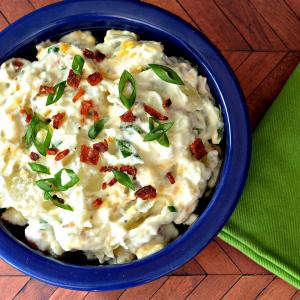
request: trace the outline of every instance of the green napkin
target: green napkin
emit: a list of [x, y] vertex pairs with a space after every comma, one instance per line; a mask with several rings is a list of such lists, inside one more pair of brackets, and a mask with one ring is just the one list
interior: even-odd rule
[[253, 135], [253, 151], [249, 175], [246, 186], [240, 201], [229, 221], [220, 233], [220, 238], [236, 248], [267, 269], [296, 287], [300, 289], [300, 63], [291, 76], [276, 100], [270, 108]]

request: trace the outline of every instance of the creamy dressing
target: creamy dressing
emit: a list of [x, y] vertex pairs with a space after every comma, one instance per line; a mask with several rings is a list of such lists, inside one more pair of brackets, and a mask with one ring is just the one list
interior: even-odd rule
[[[126, 31], [108, 30], [103, 43], [98, 44], [90, 32], [74, 32], [65, 36], [58, 42], [47, 41], [38, 45], [37, 61], [31, 62], [18, 58], [24, 65], [20, 68], [16, 67], [11, 59], [1, 65], [0, 74], [0, 207], [8, 209], [2, 215], [3, 219], [17, 225], [26, 225], [25, 236], [43, 251], [48, 251], [55, 256], [67, 251], [82, 250], [89, 259], [98, 259], [100, 263], [121, 263], [146, 256], [163, 248], [179, 234], [174, 224], [191, 224], [198, 218], [193, 212], [207, 189], [215, 185], [222, 161], [218, 145], [222, 137], [223, 121], [219, 110], [215, 105], [204, 77], [198, 76], [197, 71], [189, 62], [164, 55], [162, 43], [151, 41], [140, 41], [135, 33]], [[46, 119], [63, 112], [67, 114], [61, 127], [53, 130], [52, 144], [60, 150], [69, 149], [70, 154], [58, 162], [53, 155], [41, 156], [37, 162], [48, 167], [52, 175], [64, 168], [72, 169], [81, 180], [70, 189], [57, 193], [74, 211], [65, 210], [44, 199], [44, 193], [34, 182], [51, 176], [32, 171], [29, 166], [31, 152], [38, 152], [33, 144], [26, 149], [23, 138], [28, 126], [25, 120], [26, 116], [20, 112], [23, 108], [30, 109], [42, 118]], [[175, 123], [167, 133], [170, 143], [170, 147], [164, 147], [156, 141], [143, 142], [144, 134], [139, 133], [128, 124], [120, 121], [120, 116], [128, 111], [120, 101], [118, 86], [121, 74], [126, 68], [135, 78], [137, 95], [132, 111], [136, 118], [134, 124], [147, 134], [149, 116], [144, 110], [144, 103], [149, 105]], [[80, 87], [86, 92], [75, 104], [72, 99], [79, 90], [66, 86], [62, 98], [54, 104], [46, 106], [47, 95], [38, 96], [40, 85], [52, 86], [67, 79], [74, 55], [81, 55], [84, 48], [101, 51], [107, 57], [101, 62], [85, 58]], [[118, 166], [122, 165], [134, 166], [137, 170], [135, 184], [137, 189], [149, 185], [155, 187], [157, 195], [154, 199], [144, 200], [136, 197], [134, 192], [118, 182], [104, 191], [101, 187], [103, 182], [109, 182], [113, 177], [112, 172], [99, 173], [100, 166]], [[92, 141], [88, 136], [88, 132], [93, 123], [92, 118], [81, 119], [80, 110], [82, 100], [92, 100], [101, 117], [109, 118], [100, 134]], [[101, 154], [98, 164], [94, 166], [80, 161], [81, 145], [85, 144], [89, 146], [104, 139], [108, 141], [109, 150]], [[184, 85], [171, 84], [160, 79], [147, 65], [152, 63], [170, 66], [184, 81]], [[200, 137], [208, 153], [200, 160], [195, 160], [188, 146]], [[118, 140], [129, 140], [135, 154], [124, 158], [118, 146]], [[87, 80], [87, 76], [97, 71], [102, 74], [104, 80], [92, 87]], [[167, 110], [163, 108], [162, 101], [171, 98], [172, 104]], [[177, 181], [172, 185], [165, 176], [169, 171]], [[99, 207], [93, 208], [93, 201], [100, 197], [103, 201]], [[52, 47], [56, 47], [56, 51], [48, 51]], [[170, 211], [170, 205], [177, 211]]]

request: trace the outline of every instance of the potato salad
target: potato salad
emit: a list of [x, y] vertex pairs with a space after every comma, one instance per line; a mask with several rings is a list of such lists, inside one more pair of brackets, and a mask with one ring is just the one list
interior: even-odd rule
[[133, 31], [107, 30], [103, 43], [98, 43], [90, 31], [78, 31], [65, 35], [58, 41], [45, 41], [37, 46], [37, 60], [32, 62], [21, 58], [11, 58], [0, 66], [0, 207], [3, 212], [1, 218], [7, 222], [24, 227], [26, 239], [42, 251], [57, 257], [68, 251], [82, 251], [88, 259], [110, 264], [123, 263], [144, 257], [162, 249], [179, 235], [177, 224], [190, 225], [198, 218], [194, 211], [205, 194], [215, 186], [222, 161], [220, 146], [223, 130], [222, 115], [211, 94], [205, 78], [198, 75], [196, 67], [184, 59], [166, 56], [161, 42], [140, 40]]

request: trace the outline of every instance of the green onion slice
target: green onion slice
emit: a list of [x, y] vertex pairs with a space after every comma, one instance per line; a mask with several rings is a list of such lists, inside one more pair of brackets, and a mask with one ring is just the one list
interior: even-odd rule
[[135, 186], [131, 179], [130, 178], [127, 174], [118, 170], [112, 170], [114, 176], [117, 181], [121, 184], [129, 188], [130, 189], [135, 190]]
[[[50, 145], [52, 137], [52, 131], [48, 125], [40, 120], [39, 120], [34, 129], [34, 134], [32, 137], [33, 142], [38, 152], [44, 156], [46, 156], [46, 152]], [[45, 139], [41, 142], [38, 140], [37, 136], [39, 132], [39, 131], [44, 130], [47, 132]]]
[[166, 134], [164, 133], [161, 137], [156, 140], [163, 146], [168, 147], [169, 147], [169, 140]]
[[55, 52], [59, 52], [59, 47], [57, 46], [52, 46], [48, 48], [48, 53]]
[[28, 126], [25, 135], [25, 139], [26, 147], [30, 147], [31, 144], [34, 136], [35, 136], [35, 128], [37, 124], [39, 121], [39, 119], [36, 113], [34, 113], [33, 117]]
[[29, 165], [33, 172], [34, 171], [40, 173], [50, 174], [49, 168], [46, 166], [36, 163], [29, 163]]
[[131, 129], [131, 128], [136, 131], [136, 132], [140, 134], [144, 134], [145, 132], [141, 127], [135, 124], [121, 124], [120, 128], [123, 129]]
[[58, 101], [62, 96], [64, 92], [64, 90], [66, 86], [66, 81], [62, 81], [54, 86], [54, 88], [55, 92], [53, 94], [49, 94], [47, 99], [46, 106], [50, 105]]
[[72, 65], [72, 69], [76, 75], [81, 75], [83, 69], [84, 63], [84, 59], [79, 55], [75, 55], [73, 59]]
[[184, 83], [177, 73], [170, 68], [166, 66], [157, 64], [149, 64], [149, 66], [159, 78], [166, 82], [179, 85], [183, 85]]
[[[54, 175], [54, 178], [59, 191], [65, 191], [72, 187], [79, 182], [79, 178], [73, 170], [64, 168]], [[62, 182], [61, 177], [63, 172], [66, 172], [68, 175], [70, 179], [66, 184], [62, 185]]]
[[46, 192], [49, 192], [58, 191], [57, 183], [56, 182], [55, 178], [48, 178], [46, 179], [42, 179], [35, 182], [37, 186], [41, 189]]
[[89, 138], [94, 139], [98, 136], [98, 135], [103, 129], [105, 124], [108, 120], [108, 118], [104, 118], [94, 123], [90, 128], [88, 132], [88, 134]]
[[[135, 101], [136, 97], [136, 85], [134, 77], [126, 70], [124, 70], [120, 78], [119, 84], [118, 89], [119, 87], [119, 97], [124, 106], [128, 109], [130, 109], [133, 105]], [[126, 95], [125, 91], [124, 90], [126, 86], [126, 83], [128, 83], [132, 86], [131, 87], [132, 90], [130, 95]]]
[[172, 212], [177, 212], [177, 209], [173, 206], [168, 206], [169, 211]]
[[136, 154], [136, 151], [130, 142], [126, 140], [117, 140], [117, 143], [124, 158], [125, 158], [134, 154]]
[[63, 209], [73, 211], [73, 209], [70, 205], [62, 203], [62, 202], [61, 198], [60, 198], [55, 195], [52, 196], [49, 192], [45, 192], [44, 195], [45, 200], [49, 200], [53, 202], [54, 205]]

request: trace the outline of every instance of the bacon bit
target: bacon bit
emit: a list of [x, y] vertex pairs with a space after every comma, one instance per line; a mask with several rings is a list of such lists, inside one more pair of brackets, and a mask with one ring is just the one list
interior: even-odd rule
[[193, 156], [198, 160], [199, 160], [204, 156], [208, 153], [207, 152], [203, 143], [201, 139], [200, 138], [196, 138], [194, 142], [190, 145], [189, 144], [189, 148]]
[[102, 198], [98, 198], [94, 200], [92, 204], [92, 207], [96, 209], [96, 208], [100, 207], [103, 202]]
[[77, 92], [73, 98], [73, 102], [75, 102], [79, 100], [81, 96], [83, 96], [85, 94], [85, 90], [82, 88], [80, 88], [78, 92]]
[[85, 117], [87, 117], [92, 109], [93, 109], [93, 101], [91, 100], [85, 100], [81, 102], [80, 114], [84, 116]]
[[24, 65], [24, 63], [22, 61], [15, 59], [12, 61], [12, 63], [15, 68], [15, 69], [19, 71]]
[[96, 49], [94, 56], [95, 60], [98, 62], [100, 62], [104, 60], [105, 56], [106, 55], [101, 52], [97, 50]]
[[117, 182], [116, 178], [113, 178], [108, 182], [108, 186], [112, 186]]
[[136, 197], [138, 197], [142, 199], [142, 200], [146, 200], [155, 198], [157, 196], [156, 189], [150, 185], [140, 188], [138, 191], [135, 192]]
[[171, 184], [174, 184], [175, 183], [175, 179], [171, 172], [168, 172], [166, 175], [166, 176]]
[[108, 151], [108, 144], [106, 139], [104, 139], [104, 140], [98, 143], [94, 144], [93, 145], [93, 149], [94, 149], [100, 152], [100, 153], [104, 153], [104, 152]]
[[86, 48], [83, 50], [83, 53], [84, 57], [88, 58], [89, 59], [94, 59], [95, 56], [93, 52], [90, 50]]
[[159, 112], [150, 106], [146, 104], [144, 104], [144, 108], [145, 112], [146, 112], [150, 115], [157, 119], [162, 121], [167, 120], [168, 120], [168, 117], [163, 115]]
[[70, 153], [70, 150], [68, 149], [66, 149], [62, 151], [57, 153], [55, 157], [56, 162], [57, 161], [61, 160], [65, 157]]
[[57, 114], [52, 117], [53, 121], [53, 127], [56, 129], [58, 129], [61, 125], [62, 122], [61, 122], [65, 116], [65, 113], [59, 113]]
[[54, 87], [51, 86], [41, 85], [39, 89], [38, 95], [40, 96], [42, 95], [53, 94], [55, 91]]
[[109, 166], [101, 166], [99, 170], [101, 172], [110, 172], [114, 169], [117, 169], [115, 167]]
[[82, 145], [81, 148], [80, 160], [81, 162], [90, 163], [94, 165], [97, 165], [99, 158], [99, 152], [96, 150], [91, 148], [86, 145]]
[[30, 122], [32, 119], [32, 114], [28, 114], [26, 117], [25, 121], [26, 123], [30, 123]]
[[21, 114], [23, 115], [27, 113], [27, 110], [24, 106], [20, 111]]
[[81, 77], [80, 75], [75, 74], [73, 70], [71, 69], [70, 68], [69, 74], [67, 79], [67, 83], [69, 86], [74, 88], [77, 89], [80, 83]]
[[95, 72], [91, 74], [87, 77], [87, 79], [88, 83], [93, 86], [97, 85], [103, 78], [101, 74], [99, 72]]
[[162, 106], [166, 109], [170, 107], [172, 103], [171, 99], [169, 98], [165, 100], [164, 100], [162, 105], [164, 105]]
[[104, 191], [107, 187], [107, 184], [108, 183], [104, 182], [102, 184], [102, 188]]
[[96, 122], [100, 119], [99, 116], [98, 112], [94, 110], [93, 113], [93, 121]]
[[137, 173], [137, 169], [135, 167], [129, 166], [121, 166], [120, 171], [125, 172], [130, 175], [131, 175], [135, 178]]
[[34, 161], [37, 161], [38, 160], [40, 156], [36, 153], [35, 152], [31, 152], [30, 155], [30, 159]]
[[135, 121], [136, 118], [133, 114], [131, 110], [128, 110], [127, 112], [120, 116], [121, 121], [124, 122], [130, 122], [130, 123]]
[[56, 148], [51, 148], [47, 149], [46, 153], [48, 154], [46, 155], [55, 155], [60, 151]]

